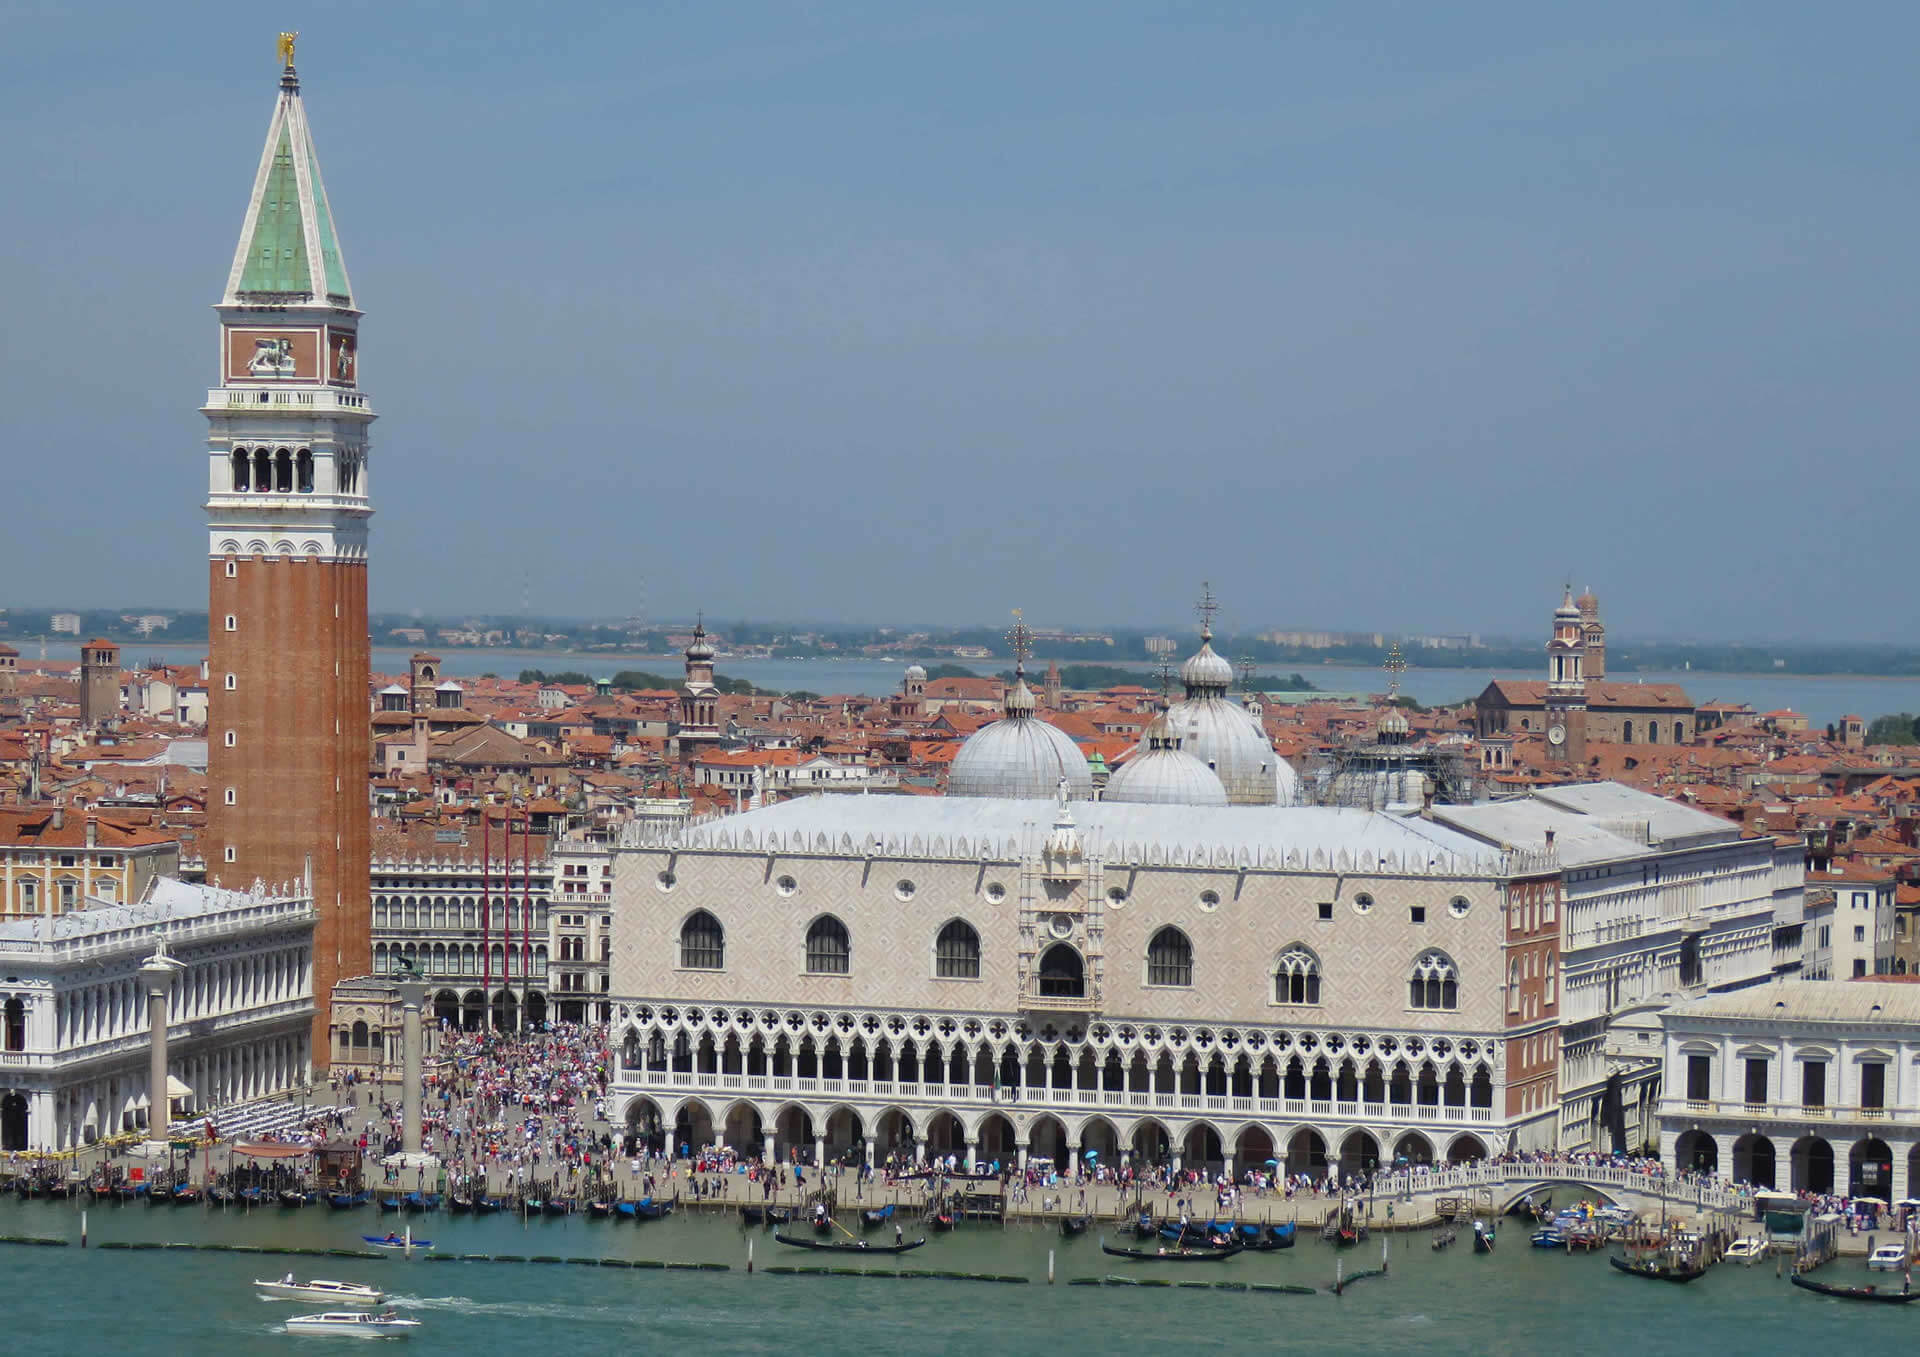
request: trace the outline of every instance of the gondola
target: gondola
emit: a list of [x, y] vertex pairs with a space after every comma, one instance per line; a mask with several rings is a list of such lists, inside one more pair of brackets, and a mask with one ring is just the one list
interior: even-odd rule
[[832, 1234], [835, 1227], [833, 1219], [830, 1215], [815, 1214], [811, 1219], [811, 1227], [816, 1235], [827, 1236]]
[[1197, 1262], [1220, 1262], [1235, 1256], [1245, 1250], [1239, 1245], [1201, 1250], [1178, 1248], [1170, 1252], [1154, 1252], [1118, 1248], [1106, 1244], [1103, 1240], [1100, 1246], [1106, 1255], [1144, 1261]]
[[1085, 1215], [1064, 1217], [1060, 1223], [1061, 1234], [1063, 1238], [1071, 1238], [1084, 1234], [1089, 1227], [1090, 1217]]
[[1683, 1267], [1647, 1262], [1632, 1262], [1617, 1256], [1610, 1256], [1608, 1261], [1617, 1270], [1640, 1278], [1685, 1284], [1703, 1276], [1707, 1270], [1706, 1266]]
[[1493, 1228], [1480, 1221], [1475, 1221], [1473, 1225], [1473, 1250], [1475, 1254], [1491, 1254], [1495, 1245]]
[[1150, 1212], [1141, 1212], [1132, 1228], [1135, 1237], [1141, 1239], [1150, 1239], [1155, 1237], [1158, 1232]]
[[196, 1205], [201, 1203], [203, 1196], [201, 1190], [188, 1185], [183, 1185], [173, 1190], [172, 1199], [173, 1205]]
[[1819, 1294], [1841, 1299], [1865, 1301], [1888, 1304], [1904, 1304], [1920, 1300], [1920, 1291], [1906, 1291], [1882, 1290], [1872, 1284], [1863, 1287], [1841, 1286], [1823, 1283], [1798, 1275], [1792, 1275], [1789, 1279], [1794, 1286]]
[[310, 1203], [311, 1197], [306, 1193], [298, 1189], [289, 1188], [280, 1190], [277, 1194], [280, 1205], [288, 1207], [304, 1207]]
[[369, 1194], [365, 1192], [333, 1192], [326, 1194], [325, 1200], [330, 1209], [339, 1210], [353, 1209], [366, 1203], [369, 1199]]
[[878, 1244], [869, 1244], [864, 1241], [846, 1242], [822, 1242], [776, 1232], [775, 1237], [777, 1242], [809, 1250], [853, 1254], [900, 1254], [922, 1247], [928, 1242], [924, 1237], [914, 1241], [890, 1245]]
[[589, 1201], [586, 1205], [587, 1215], [592, 1219], [608, 1219], [612, 1213], [612, 1201]]
[[448, 1196], [448, 1207], [451, 1214], [461, 1215], [470, 1213], [473, 1209], [473, 1202], [471, 1198], [460, 1193], [453, 1193]]
[[791, 1223], [794, 1217], [793, 1209], [788, 1207], [770, 1206], [765, 1209], [765, 1220], [770, 1225]]
[[497, 1213], [502, 1209], [502, 1203], [497, 1199], [486, 1196], [481, 1196], [473, 1200], [473, 1210], [476, 1215], [487, 1215]]
[[173, 1193], [170, 1187], [155, 1185], [149, 1187], [147, 1195], [147, 1203], [150, 1207], [167, 1204], [171, 1201]]
[[544, 1215], [551, 1217], [560, 1217], [569, 1214], [572, 1208], [571, 1202], [563, 1198], [549, 1198], [544, 1204]]
[[638, 1216], [637, 1212], [638, 1204], [631, 1201], [622, 1200], [614, 1204], [615, 1219], [637, 1220]]
[[1297, 1225], [1293, 1221], [1282, 1224], [1268, 1226], [1266, 1233], [1275, 1248], [1284, 1249], [1293, 1247], [1296, 1240]]
[[739, 1209], [743, 1225], [760, 1225], [765, 1223], [766, 1217], [766, 1209], [761, 1206], [744, 1205]]
[[884, 1224], [893, 1217], [895, 1209], [893, 1203], [877, 1209], [860, 1211], [861, 1221], [864, 1228], [876, 1228]]
[[378, 1210], [382, 1213], [396, 1213], [401, 1210], [402, 1204], [400, 1197], [396, 1196], [381, 1196], [377, 1202]]
[[955, 1219], [951, 1213], [942, 1211], [935, 1213], [927, 1218], [929, 1226], [937, 1232], [951, 1231], [954, 1227]]
[[635, 1217], [641, 1220], [658, 1220], [671, 1213], [673, 1209], [673, 1202], [657, 1203], [650, 1197], [635, 1204]]

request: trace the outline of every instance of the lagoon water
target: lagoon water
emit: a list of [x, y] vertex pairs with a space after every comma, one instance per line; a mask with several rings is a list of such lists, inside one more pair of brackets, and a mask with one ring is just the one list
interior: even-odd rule
[[[1898, 711], [1920, 712], [1920, 679], [1677, 672], [1611, 675], [1610, 681], [1680, 683], [1697, 702], [1720, 700], [1747, 703], [1759, 712], [1791, 707], [1821, 727], [1851, 712], [1871, 718]], [[891, 659], [803, 660], [721, 659], [716, 667], [727, 677], [744, 678], [767, 690], [883, 696], [898, 691], [908, 658]], [[528, 668], [581, 672], [601, 678], [629, 669], [675, 678], [682, 667], [678, 656], [595, 655], [453, 649], [441, 651], [444, 673], [457, 678], [492, 673], [511, 677]], [[1476, 696], [1494, 677], [1527, 677], [1502, 670], [1411, 668], [1402, 676], [1402, 691], [1425, 705], [1454, 704]], [[1378, 668], [1283, 664], [1263, 667], [1258, 673], [1270, 677], [1299, 672], [1325, 692], [1344, 694], [1384, 692], [1384, 675]], [[159, 657], [174, 665], [199, 664], [206, 652], [205, 645], [131, 645], [123, 651], [128, 664]], [[381, 647], [372, 651], [372, 668], [376, 674], [405, 675], [411, 650]], [[1005, 660], [971, 662], [966, 666], [987, 674], [1008, 667]], [[1150, 687], [1155, 681], [1151, 671], [1141, 665], [1139, 682]]]
[[[606, 1269], [554, 1264], [345, 1259], [210, 1252], [1, 1247], [7, 1353], [210, 1354], [303, 1351], [326, 1340], [287, 1337], [277, 1326], [287, 1315], [322, 1308], [258, 1301], [250, 1281], [293, 1272], [381, 1285], [401, 1313], [424, 1321], [405, 1350], [422, 1353], [717, 1353], [1004, 1354], [1226, 1352], [1537, 1354], [1628, 1350], [1638, 1356], [1805, 1352], [1839, 1344], [1861, 1351], [1891, 1351], [1914, 1336], [1916, 1319], [1902, 1308], [1848, 1304], [1796, 1291], [1771, 1266], [1722, 1265], [1689, 1287], [1651, 1283], [1616, 1274], [1602, 1258], [1529, 1250], [1518, 1221], [1506, 1222], [1498, 1254], [1476, 1258], [1466, 1240], [1436, 1255], [1422, 1233], [1390, 1237], [1391, 1273], [1329, 1295], [1337, 1255], [1319, 1242], [1209, 1265], [1134, 1263], [1101, 1255], [1094, 1234], [1067, 1241], [1043, 1226], [967, 1226], [899, 1259], [861, 1260], [871, 1270], [931, 1269], [1025, 1274], [1030, 1284], [749, 1274], [743, 1270], [750, 1238], [758, 1265], [818, 1266], [843, 1261], [784, 1247], [729, 1217], [679, 1217], [652, 1223], [432, 1216], [411, 1219], [444, 1252], [729, 1262], [731, 1272]], [[359, 1211], [117, 1206], [89, 1207], [90, 1240], [199, 1240], [312, 1247], [358, 1247], [358, 1234], [383, 1232], [395, 1218]], [[1109, 1274], [1321, 1286], [1319, 1295], [1066, 1285], [1068, 1278]], [[77, 1205], [0, 1200], [0, 1233], [79, 1238]], [[1379, 1240], [1340, 1255], [1349, 1271], [1379, 1266]], [[1862, 1280], [1858, 1258], [1823, 1268], [1827, 1280]], [[1050, 1248], [1060, 1285], [1044, 1284]]]

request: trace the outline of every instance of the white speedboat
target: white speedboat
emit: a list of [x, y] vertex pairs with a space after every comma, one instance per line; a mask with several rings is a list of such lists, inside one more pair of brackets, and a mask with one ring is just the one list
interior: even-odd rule
[[290, 1334], [364, 1337], [368, 1338], [403, 1337], [421, 1326], [419, 1321], [400, 1317], [392, 1311], [373, 1313], [362, 1311], [342, 1311], [292, 1317], [285, 1322], [285, 1330]]
[[377, 1305], [385, 1299], [385, 1293], [364, 1285], [324, 1279], [297, 1281], [291, 1273], [279, 1281], [256, 1280], [254, 1284], [265, 1298], [280, 1300], [293, 1300], [356, 1305]]
[[1869, 1270], [1895, 1272], [1904, 1270], [1908, 1265], [1908, 1253], [1904, 1243], [1890, 1243], [1877, 1246], [1868, 1258], [1866, 1266]]
[[1750, 1265], [1766, 1255], [1767, 1249], [1766, 1241], [1757, 1235], [1742, 1238], [1729, 1245], [1724, 1256], [1728, 1260]]

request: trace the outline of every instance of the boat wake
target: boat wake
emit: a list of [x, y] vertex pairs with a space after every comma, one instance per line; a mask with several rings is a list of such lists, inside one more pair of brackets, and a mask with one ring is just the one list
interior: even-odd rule
[[435, 1311], [485, 1317], [554, 1319], [578, 1322], [624, 1322], [631, 1317], [618, 1307], [603, 1305], [575, 1305], [556, 1302], [526, 1301], [489, 1302], [461, 1296], [416, 1297], [394, 1295], [386, 1303], [397, 1310]]

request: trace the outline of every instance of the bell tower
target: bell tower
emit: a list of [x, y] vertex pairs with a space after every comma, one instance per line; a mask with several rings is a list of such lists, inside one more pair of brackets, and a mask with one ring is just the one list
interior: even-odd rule
[[300, 881], [310, 872], [316, 915], [311, 979], [316, 1007], [310, 1057], [326, 1065], [328, 1011], [333, 983], [371, 970], [367, 582], [370, 404], [358, 385], [356, 308], [293, 64], [293, 35], [282, 34], [279, 88], [226, 286], [221, 295], [217, 385], [207, 395], [210, 609], [207, 876], [229, 887]]
[[1546, 732], [1550, 755], [1556, 760], [1584, 766], [1587, 703], [1584, 667], [1585, 637], [1582, 613], [1568, 589], [1554, 616], [1552, 637], [1548, 644], [1548, 682], [1544, 700]]

